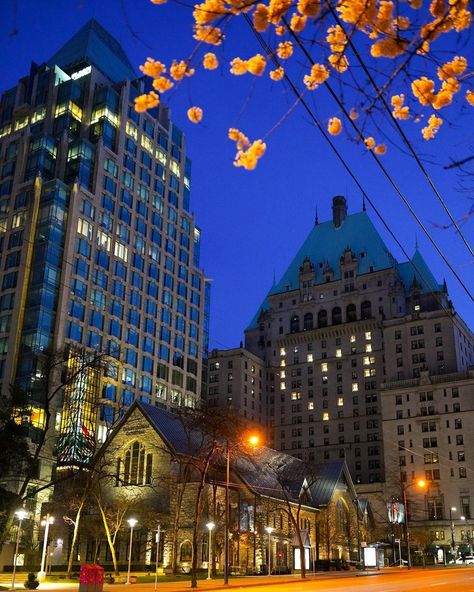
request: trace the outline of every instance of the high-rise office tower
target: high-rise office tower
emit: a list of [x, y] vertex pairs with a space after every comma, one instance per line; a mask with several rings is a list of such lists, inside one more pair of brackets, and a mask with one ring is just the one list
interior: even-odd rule
[[[147, 81], [138, 77], [119, 43], [94, 19], [85, 25], [45, 65], [32, 64], [29, 74], [0, 96], [0, 378], [2, 390], [16, 383], [31, 393], [31, 435], [44, 427], [44, 405], [35, 388], [46, 351], [74, 351], [75, 346], [106, 354], [107, 371], [88, 369], [77, 373], [77, 364], [71, 356], [65, 363], [77, 376], [53, 402], [58, 465], [69, 466], [88, 462], [95, 440], [102, 441], [118, 413], [136, 398], [159, 405], [192, 405], [200, 396], [203, 353], [207, 348], [209, 286], [200, 266], [200, 232], [190, 208], [191, 163], [187, 156], [183, 133], [173, 124], [165, 105], [140, 116], [134, 109], [134, 98], [143, 92]], [[42, 479], [49, 478], [46, 467], [39, 472]]]

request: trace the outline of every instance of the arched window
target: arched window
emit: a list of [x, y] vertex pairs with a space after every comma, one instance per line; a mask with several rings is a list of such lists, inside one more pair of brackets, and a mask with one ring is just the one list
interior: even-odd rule
[[348, 322], [352, 322], [357, 320], [357, 316], [356, 305], [354, 304], [349, 304], [346, 308], [346, 321]]
[[327, 311], [325, 310], [320, 310], [318, 314], [318, 326], [319, 328], [323, 327], [327, 327]]
[[372, 315], [371, 310], [371, 302], [369, 301], [363, 301], [361, 305], [361, 318], [363, 319], [367, 319], [371, 318]]
[[339, 499], [336, 506], [336, 529], [339, 535], [344, 536], [348, 536], [350, 532], [350, 527], [349, 512], [347, 507], [343, 500]]
[[311, 313], [306, 313], [304, 316], [304, 322], [303, 320], [304, 326], [304, 330], [312, 330], [313, 328], [313, 314]]
[[291, 318], [290, 325], [290, 333], [300, 332], [299, 331], [299, 317], [296, 315], [295, 315]]
[[188, 562], [192, 560], [192, 546], [190, 541], [186, 540], [181, 544], [179, 557], [181, 562]]
[[121, 468], [123, 465], [123, 477], [121, 485], [140, 485], [151, 484], [152, 480], [153, 460], [153, 454], [145, 454], [145, 447], [136, 440], [130, 445], [125, 454], [123, 462], [120, 458], [117, 463], [117, 476], [116, 480], [119, 485]]
[[332, 311], [332, 324], [334, 325], [341, 324], [342, 322], [342, 312], [340, 307], [334, 307]]

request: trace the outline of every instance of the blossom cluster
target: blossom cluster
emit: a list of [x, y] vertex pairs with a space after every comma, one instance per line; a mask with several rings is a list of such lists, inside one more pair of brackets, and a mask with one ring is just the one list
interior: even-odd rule
[[[204, 0], [194, 6], [193, 36], [199, 43], [190, 60], [175, 60], [168, 66], [150, 57], [140, 68], [145, 75], [151, 77], [154, 91], [135, 98], [136, 110], [141, 112], [158, 106], [161, 95], [193, 75], [198, 68], [210, 71], [219, 68], [219, 61], [234, 76], [252, 75], [261, 78], [265, 73], [274, 82], [286, 80], [293, 61], [297, 64], [296, 70], [301, 71], [301, 55], [308, 59], [300, 77], [300, 93], [315, 91], [322, 85], [340, 81], [352, 67], [354, 54], [360, 62], [351, 40], [357, 34], [359, 51], [364, 60], [385, 64], [397, 59], [400, 65], [380, 68], [389, 80], [375, 98], [373, 105], [367, 106], [371, 96], [360, 87], [355, 87], [358, 93], [357, 110], [349, 104], [345, 112], [354, 123], [361, 114], [371, 122], [371, 112], [381, 93], [391, 107], [392, 117], [401, 122], [420, 122], [426, 109], [430, 111], [428, 122], [421, 130], [422, 139], [433, 140], [444, 121], [435, 113], [452, 105], [456, 98], [463, 95], [467, 104], [474, 107], [474, 90], [463, 87], [473, 79], [463, 55], [431, 60], [421, 76], [410, 79], [407, 65], [414, 59], [432, 58], [435, 40], [449, 33], [458, 34], [471, 26], [472, 18], [469, 0], [424, 0], [366, 0], [329, 0], [326, 4], [319, 0], [265, 0], [255, 3], [244, 0]], [[212, 52], [207, 52], [200, 58], [200, 46], [221, 46], [230, 30], [226, 25], [230, 19], [241, 17], [251, 20], [255, 33], [268, 36], [266, 50], [247, 58], [236, 56], [218, 57]], [[229, 137], [236, 142], [237, 150], [234, 165], [252, 170], [265, 152], [266, 146], [262, 140], [249, 141], [243, 133], [231, 127]], [[380, 157], [387, 152], [387, 146], [377, 142], [370, 133], [362, 133], [357, 124], [353, 123], [358, 131], [356, 140], [364, 143], [366, 148]], [[336, 137], [343, 131], [343, 122], [334, 116], [327, 119], [327, 132]], [[187, 112], [190, 122], [199, 123], [203, 117], [203, 108], [192, 105]], [[400, 89], [401, 72], [407, 80]], [[167, 0], [150, 0], [155, 4], [162, 4]], [[302, 49], [295, 60], [296, 49]], [[309, 51], [315, 56], [308, 60]], [[360, 39], [365, 39], [365, 45], [361, 45]]]

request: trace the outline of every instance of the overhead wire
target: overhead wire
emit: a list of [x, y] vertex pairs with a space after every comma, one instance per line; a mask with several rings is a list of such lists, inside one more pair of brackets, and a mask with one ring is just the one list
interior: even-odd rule
[[[474, 302], [474, 296], [470, 291], [449, 261], [413, 208], [406, 197], [379, 158], [370, 150], [370, 155], [391, 185], [415, 220], [450, 270], [470, 299]], [[345, 106], [339, 98], [327, 80], [323, 84], [340, 108], [356, 132], [358, 136], [362, 138], [363, 134], [355, 122], [350, 116]], [[285, 25], [298, 46], [311, 64], [315, 66], [315, 62], [294, 31], [292, 31], [286, 20], [287, 19], [283, 19]], [[244, 16], [248, 19], [248, 14]]]
[[333, 7], [329, 2], [329, 9], [337, 23], [343, 31], [353, 52], [374, 89], [383, 106], [391, 118], [403, 140], [429, 185], [432, 189], [459, 235], [462, 240], [469, 251], [470, 255], [474, 257], [474, 251], [468, 241], [448, 207], [445, 201], [418, 155], [399, 122], [394, 116], [392, 111], [387, 103], [385, 97], [379, 88], [375, 80], [352, 40], [352, 36], [348, 35], [342, 22]]

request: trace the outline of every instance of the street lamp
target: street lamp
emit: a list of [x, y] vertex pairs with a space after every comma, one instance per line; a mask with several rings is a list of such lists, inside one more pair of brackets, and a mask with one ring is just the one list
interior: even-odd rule
[[207, 527], [209, 532], [208, 549], [208, 575], [207, 579], [209, 580], [213, 579], [211, 577], [212, 551], [212, 531], [216, 525], [212, 522], [208, 522], [205, 527]]
[[270, 526], [267, 526], [265, 529], [268, 534], [268, 575], [271, 575], [271, 535], [274, 529]]
[[17, 562], [19, 546], [21, 527], [22, 522], [28, 514], [24, 509], [20, 509], [15, 512], [15, 514], [18, 519], [18, 526], [17, 531], [15, 551], [14, 555], [13, 570], [12, 577], [11, 590], [15, 590], [15, 581]]
[[[224, 585], [228, 585], [229, 581], [229, 573], [230, 569], [229, 562], [229, 535], [230, 513], [230, 457], [231, 447], [229, 446], [229, 442], [227, 439], [225, 448], [226, 460], [226, 480], [225, 487], [226, 485], [225, 496], [225, 529], [224, 552]], [[252, 447], [256, 447], [260, 441], [259, 435], [253, 434], [246, 438], [248, 445]]]
[[126, 584], [130, 584], [130, 579], [131, 563], [132, 553], [133, 535], [133, 531], [138, 521], [133, 518], [131, 518], [127, 520], [127, 521], [130, 527], [130, 538], [129, 547], [128, 568], [127, 579]]
[[41, 520], [41, 525], [46, 527], [45, 528], [42, 556], [41, 563], [41, 568], [37, 575], [39, 582], [43, 582], [45, 580], [46, 574], [45, 570], [47, 549], [48, 545], [49, 526], [54, 523], [54, 517], [47, 514], [45, 519]]
[[404, 508], [404, 514], [405, 512], [404, 520], [404, 524], [405, 538], [407, 546], [407, 566], [409, 570], [411, 567], [411, 557], [409, 536], [408, 517], [407, 505], [407, 501], [406, 490], [415, 485], [420, 489], [424, 489], [428, 486], [425, 481], [420, 479], [406, 486], [402, 480], [402, 488]]
[[449, 510], [450, 521], [451, 535], [451, 546], [454, 554], [455, 550], [455, 539], [454, 522], [452, 513], [457, 511], [457, 507], [450, 507]]

